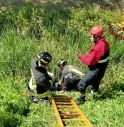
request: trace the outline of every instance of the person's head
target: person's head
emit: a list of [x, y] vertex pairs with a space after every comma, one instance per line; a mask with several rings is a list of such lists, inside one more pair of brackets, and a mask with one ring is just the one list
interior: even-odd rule
[[67, 61], [64, 59], [60, 59], [57, 65], [58, 65], [59, 68], [63, 70], [63, 68], [66, 64], [67, 66]]
[[90, 31], [91, 36], [94, 42], [95, 42], [102, 38], [103, 36], [103, 27], [100, 25], [96, 25], [98, 26], [93, 26]]
[[38, 58], [38, 66], [40, 66], [44, 67], [49, 66], [47, 65], [51, 62], [52, 58], [51, 54], [49, 52], [45, 51], [41, 53], [37, 56]]

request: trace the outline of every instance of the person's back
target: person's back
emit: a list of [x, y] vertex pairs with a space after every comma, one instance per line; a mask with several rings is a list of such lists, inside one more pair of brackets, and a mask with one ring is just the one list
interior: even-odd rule
[[75, 77], [82, 78], [82, 77], [84, 74], [83, 75], [83, 70], [79, 67], [72, 65], [65, 65], [63, 69], [62, 74], [64, 76], [66, 76], [70, 74]]
[[77, 84], [83, 76], [84, 74], [83, 75], [83, 70], [80, 68], [76, 66], [72, 65], [68, 65], [67, 63], [68, 62], [62, 59], [63, 60], [60, 60], [65, 62], [59, 62], [62, 64], [59, 64], [59, 66], [61, 69], [61, 76], [59, 80], [63, 86], [63, 90], [68, 90], [77, 89]]

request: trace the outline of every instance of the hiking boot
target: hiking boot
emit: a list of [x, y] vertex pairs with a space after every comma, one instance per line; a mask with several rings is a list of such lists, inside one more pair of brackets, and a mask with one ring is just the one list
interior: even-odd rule
[[80, 97], [76, 99], [76, 103], [79, 104], [84, 104], [86, 100], [85, 95], [81, 95]]

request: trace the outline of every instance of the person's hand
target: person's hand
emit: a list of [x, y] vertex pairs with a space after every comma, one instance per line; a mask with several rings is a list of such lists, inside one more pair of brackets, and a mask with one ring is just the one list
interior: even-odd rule
[[80, 59], [81, 58], [81, 54], [79, 52], [77, 55], [77, 59]]

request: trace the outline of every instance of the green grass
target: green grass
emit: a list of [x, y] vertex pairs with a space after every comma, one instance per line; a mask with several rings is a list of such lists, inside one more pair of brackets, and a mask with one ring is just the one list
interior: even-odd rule
[[88, 117], [94, 125], [96, 127], [115, 127], [115, 126], [119, 127], [123, 127], [124, 125], [124, 117], [123, 119], [124, 109], [122, 107], [124, 106], [123, 104], [124, 100], [122, 92], [118, 97], [112, 98], [101, 99], [90, 101], [92, 102], [88, 102], [83, 106], [81, 106], [81, 110], [84, 111], [85, 115], [86, 113]]
[[[0, 122], [1, 127], [5, 127], [9, 126], [14, 127], [18, 126], [23, 127], [57, 127], [57, 124], [55, 120], [55, 116], [54, 112], [52, 108], [49, 104], [35, 104], [30, 102], [28, 98], [23, 97], [21, 94], [26, 90], [25, 79], [23, 79], [17, 78], [14, 82], [12, 78], [8, 77], [9, 79], [6, 78], [4, 81], [0, 81], [0, 84], [3, 84], [0, 88], [1, 93], [0, 94], [1, 101], [0, 102], [0, 107], [1, 113], [0, 111], [0, 116], [1, 124]], [[94, 125], [94, 127], [123, 127], [124, 123], [124, 119], [123, 115], [124, 111], [123, 107], [124, 105], [124, 94], [122, 90], [124, 89], [123, 84], [113, 84], [112, 87], [104, 89], [104, 91], [100, 90], [93, 99], [89, 91], [87, 91], [87, 99], [88, 99], [86, 103], [79, 106], [82, 111], [87, 117]], [[79, 93], [73, 91], [68, 93], [68, 95], [71, 95], [75, 100], [79, 95]], [[115, 86], [116, 87], [118, 88], [116, 90]]]
[[[104, 77], [101, 83], [99, 92], [97, 93], [95, 98], [93, 99], [88, 89], [87, 94], [88, 101], [84, 104], [79, 106], [82, 111], [94, 125], [96, 127], [124, 127], [124, 99], [123, 95], [124, 89], [124, 70], [123, 72], [124, 64], [124, 42], [116, 39], [110, 35], [108, 28], [108, 23], [112, 22], [116, 23], [120, 18], [118, 14], [114, 12], [101, 10], [100, 6], [96, 4], [92, 6], [87, 6], [83, 8], [79, 7], [74, 7], [68, 6], [51, 6], [47, 5], [39, 7], [28, 4], [22, 6], [16, 7], [10, 6], [6, 8], [1, 8], [0, 15], [0, 44], [1, 48], [0, 53], [0, 116], [0, 127], [58, 127], [55, 118], [54, 111], [50, 105], [42, 104], [34, 104], [29, 101], [29, 99], [22, 96], [23, 92], [27, 91], [26, 85], [30, 78], [30, 63], [31, 59], [44, 50], [48, 50], [52, 54], [53, 58], [49, 68], [49, 70], [56, 74], [57, 70], [57, 63], [60, 58], [66, 58], [70, 64], [79, 66], [83, 68], [86, 73], [88, 69], [78, 61], [77, 61], [76, 57], [78, 52], [84, 53], [88, 53], [89, 50], [92, 44], [90, 39], [89, 30], [92, 25], [101, 24], [105, 27], [105, 34], [106, 38], [110, 45], [111, 52], [110, 53], [110, 62]], [[67, 94], [71, 95], [75, 99], [79, 96], [79, 92], [72, 91]]]

